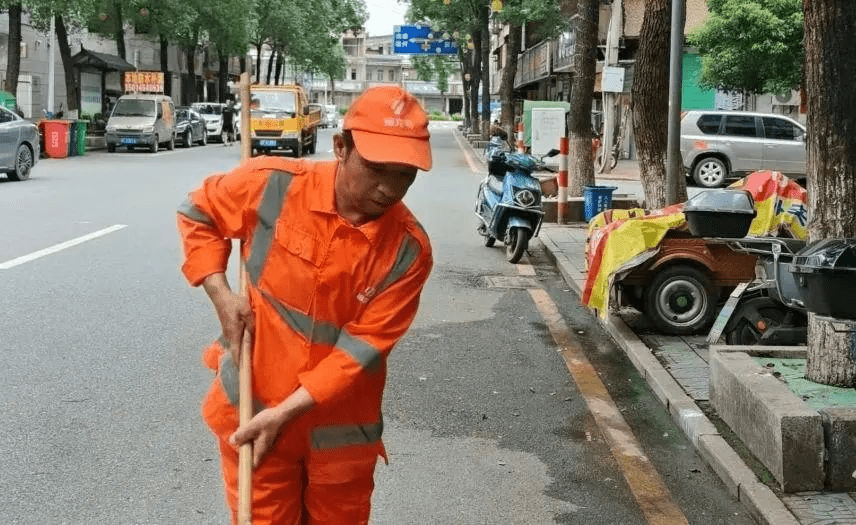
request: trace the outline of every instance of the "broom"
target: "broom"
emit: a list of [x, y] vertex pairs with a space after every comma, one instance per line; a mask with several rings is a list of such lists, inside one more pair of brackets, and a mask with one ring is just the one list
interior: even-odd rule
[[[238, 495], [237, 524], [242, 525], [252, 525], [252, 496], [253, 450], [251, 442], [247, 442], [239, 447], [238, 482]], [[242, 337], [239, 368], [239, 424], [243, 425], [249, 422], [253, 416], [251, 360], [252, 336], [249, 330], [245, 329]], [[241, 107], [241, 162], [244, 163], [251, 156], [250, 101], [249, 73], [243, 72], [240, 77], [239, 92]], [[241, 257], [240, 274], [240, 289], [243, 296], [248, 296], [248, 285], [245, 265]]]

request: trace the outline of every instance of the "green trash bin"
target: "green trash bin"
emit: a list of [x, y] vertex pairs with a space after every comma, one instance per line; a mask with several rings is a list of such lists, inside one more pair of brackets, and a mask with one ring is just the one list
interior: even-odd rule
[[87, 128], [90, 122], [86, 120], [78, 120], [77, 123], [76, 133], [77, 137], [77, 154], [81, 156], [85, 154], [86, 150], [86, 138]]
[[69, 121], [68, 134], [68, 151], [67, 156], [69, 157], [77, 155], [77, 146], [78, 136], [77, 131], [78, 125], [76, 120]]

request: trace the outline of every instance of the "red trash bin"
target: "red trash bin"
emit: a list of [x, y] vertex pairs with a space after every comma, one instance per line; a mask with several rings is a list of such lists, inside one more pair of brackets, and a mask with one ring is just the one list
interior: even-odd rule
[[69, 152], [69, 132], [71, 121], [63, 120], [44, 120], [44, 143], [46, 155], [51, 158], [64, 158], [68, 156]]

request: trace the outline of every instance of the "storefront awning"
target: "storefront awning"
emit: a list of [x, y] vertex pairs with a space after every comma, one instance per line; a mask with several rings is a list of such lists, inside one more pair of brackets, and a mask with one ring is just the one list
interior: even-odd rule
[[78, 68], [84, 68], [95, 69], [105, 71], [118, 71], [122, 72], [136, 69], [133, 65], [116, 55], [100, 53], [83, 49], [72, 57], [72, 66]]

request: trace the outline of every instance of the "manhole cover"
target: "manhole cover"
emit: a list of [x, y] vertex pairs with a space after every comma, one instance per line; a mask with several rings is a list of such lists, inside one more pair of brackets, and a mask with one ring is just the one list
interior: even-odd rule
[[484, 279], [486, 286], [490, 288], [519, 288], [523, 289], [530, 288], [537, 288], [538, 286], [535, 280], [531, 277], [519, 276], [485, 276]]

